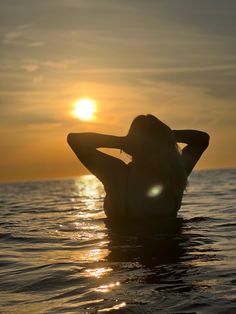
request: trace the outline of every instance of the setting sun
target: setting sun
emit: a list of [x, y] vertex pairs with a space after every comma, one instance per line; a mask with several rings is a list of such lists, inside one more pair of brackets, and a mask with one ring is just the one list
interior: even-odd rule
[[73, 115], [81, 120], [86, 121], [90, 121], [94, 119], [94, 115], [96, 111], [96, 101], [92, 99], [88, 98], [82, 98], [77, 100], [76, 100], [74, 104]]

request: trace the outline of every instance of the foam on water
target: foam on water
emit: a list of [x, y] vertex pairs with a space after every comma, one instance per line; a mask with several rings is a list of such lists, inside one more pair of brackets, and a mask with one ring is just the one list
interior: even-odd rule
[[222, 170], [199, 171], [192, 174], [188, 190], [186, 194], [177, 220], [163, 223], [151, 222], [130, 225], [123, 222], [113, 226], [106, 220], [102, 209], [104, 193], [102, 186], [93, 176], [87, 176], [76, 179], [38, 182], [26, 182], [0, 185], [0, 301], [0, 313], [94, 313], [99, 312], [136, 313], [230, 313], [236, 311], [235, 301], [236, 297], [236, 252], [236, 214], [235, 210], [236, 170]]

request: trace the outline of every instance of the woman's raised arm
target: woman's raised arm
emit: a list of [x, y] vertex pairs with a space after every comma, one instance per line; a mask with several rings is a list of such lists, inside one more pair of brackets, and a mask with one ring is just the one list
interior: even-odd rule
[[176, 142], [185, 143], [188, 145], [182, 150], [182, 157], [184, 162], [187, 175], [189, 175], [204, 151], [205, 151], [209, 144], [209, 141], [210, 137], [208, 133], [202, 131], [194, 130], [173, 130], [176, 141]]
[[99, 151], [97, 148], [112, 148], [123, 149], [125, 144], [125, 137], [116, 136], [100, 134], [96, 133], [70, 133], [67, 137], [67, 141], [70, 146], [78, 158], [84, 165], [88, 170], [100, 179], [103, 183], [105, 185], [118, 174], [122, 171], [125, 166], [125, 163], [119, 159]]
[[96, 133], [69, 133], [67, 137], [67, 141], [71, 147], [71, 145], [77, 147], [79, 143], [81, 148], [86, 149], [93, 149], [105, 147], [108, 148], [115, 148], [120, 149], [124, 146], [125, 137], [109, 135], [102, 134]]
[[175, 137], [177, 142], [191, 144], [208, 144], [209, 142], [209, 134], [205, 132], [197, 130], [173, 130]]

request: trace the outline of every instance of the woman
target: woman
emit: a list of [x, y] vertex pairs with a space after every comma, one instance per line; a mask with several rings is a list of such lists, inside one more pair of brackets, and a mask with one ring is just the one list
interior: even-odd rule
[[[171, 130], [168, 126], [152, 115], [140, 115], [134, 119], [131, 125], [127, 136], [122, 137], [92, 133], [70, 133], [67, 138], [70, 146], [80, 160], [103, 184], [105, 189], [106, 195], [104, 202], [104, 209], [107, 217], [112, 218], [124, 217], [129, 218], [176, 217], [177, 212], [181, 205], [182, 196], [186, 186], [187, 178], [202, 154], [207, 147], [209, 142], [209, 135], [204, 132], [193, 130]], [[132, 161], [127, 165], [121, 160], [101, 152], [96, 148], [106, 148], [119, 148], [132, 156]], [[178, 148], [177, 142], [185, 143], [188, 145], [180, 152]]]

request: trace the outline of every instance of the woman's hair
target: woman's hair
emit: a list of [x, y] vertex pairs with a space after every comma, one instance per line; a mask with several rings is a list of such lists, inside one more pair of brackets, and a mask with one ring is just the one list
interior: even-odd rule
[[164, 176], [169, 178], [170, 184], [176, 192], [180, 189], [185, 189], [187, 181], [187, 177], [179, 148], [176, 142], [174, 134], [171, 128], [154, 116], [149, 114], [147, 115], [140, 115], [135, 118], [131, 124], [128, 134], [128, 136], [134, 144], [133, 153], [131, 152], [134, 158], [147, 155], [151, 155], [155, 158], [161, 163]]
[[154, 116], [150, 114], [146, 115], [140, 115], [135, 118], [132, 122], [129, 131], [129, 135], [133, 135], [145, 137], [151, 139], [157, 143], [155, 144], [162, 143], [170, 143], [174, 144], [175, 142], [174, 136], [172, 130], [164, 123], [160, 120]]

